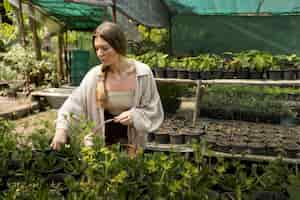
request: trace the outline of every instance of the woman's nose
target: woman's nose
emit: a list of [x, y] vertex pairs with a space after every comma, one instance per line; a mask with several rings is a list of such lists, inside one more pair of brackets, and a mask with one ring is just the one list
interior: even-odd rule
[[96, 50], [98, 51], [96, 52], [97, 54], [97, 56], [103, 56], [103, 50], [101, 50], [100, 48]]

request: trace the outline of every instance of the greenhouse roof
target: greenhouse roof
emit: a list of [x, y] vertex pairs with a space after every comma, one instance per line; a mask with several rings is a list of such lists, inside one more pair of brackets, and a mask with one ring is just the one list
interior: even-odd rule
[[164, 1], [173, 15], [182, 14], [212, 15], [232, 15], [236, 14], [240, 15], [247, 14], [260, 15], [269, 14], [273, 15], [282, 14], [296, 14], [300, 13], [300, 0], [164, 0]]
[[[103, 20], [111, 19], [111, 16], [108, 11], [115, 4], [117, 11], [125, 16], [139, 23], [152, 27], [166, 27], [169, 25], [170, 17], [177, 15], [261, 15], [294, 15], [300, 13], [300, 0], [141, 0], [58, 0], [32, 0], [34, 7], [40, 10], [48, 16], [51, 16], [64, 25], [64, 28], [71, 30], [92, 30]], [[23, 0], [23, 4], [28, 4], [28, 1]], [[8, 0], [15, 3], [17, 0]]]
[[[104, 20], [111, 20], [111, 15], [109, 15], [105, 7], [101, 7], [94, 5], [80, 4], [76, 3], [64, 2], [64, 0], [32, 0], [35, 12], [39, 12], [38, 13], [53, 19], [54, 21], [63, 26], [64, 29], [72, 30], [76, 30], [87, 31], [94, 30], [96, 26], [100, 24]], [[29, 5], [28, 1], [22, 1], [23, 8], [25, 8], [25, 12], [28, 12], [28, 5]], [[16, 0], [9, 0], [14, 6], [18, 7], [18, 4]], [[34, 16], [40, 22], [44, 20], [39, 17]]]
[[104, 20], [110, 18], [105, 8], [92, 5], [69, 3], [64, 2], [64, 0], [32, 0], [33, 4], [38, 6], [44, 10], [50, 15], [53, 16], [61, 21], [65, 24], [67, 29], [74, 30], [94, 30], [96, 26], [100, 24]]
[[138, 22], [149, 26], [158, 27], [167, 26], [170, 20], [169, 16], [173, 16], [182, 14], [185, 15], [244, 15], [249, 16], [256, 15], [260, 16], [273, 15], [291, 15], [300, 13], [300, 0], [142, 0], [89, 0], [64, 0], [66, 1], [89, 5], [106, 6], [110, 6], [115, 5], [118, 11], [123, 13], [130, 18]]

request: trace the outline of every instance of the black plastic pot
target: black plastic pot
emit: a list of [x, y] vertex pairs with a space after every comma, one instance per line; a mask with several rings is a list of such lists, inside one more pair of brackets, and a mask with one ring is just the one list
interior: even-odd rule
[[296, 79], [300, 79], [300, 70], [299, 69], [295, 69]]
[[249, 70], [240, 70], [242, 71], [237, 71], [235, 75], [235, 78], [240, 79], [248, 79], [249, 77]]
[[177, 78], [182, 79], [188, 79], [189, 77], [189, 72], [186, 70], [177, 70]]
[[200, 79], [200, 75], [199, 71], [189, 71], [188, 74], [189, 79], [193, 80], [197, 80]]
[[297, 155], [300, 151], [300, 147], [297, 143], [293, 142], [288, 142], [290, 143], [286, 143], [284, 146], [284, 149], [287, 155], [287, 157], [293, 158], [297, 158]]
[[226, 79], [234, 79], [236, 75], [237, 74], [233, 71], [223, 71], [223, 78]]
[[185, 141], [185, 143], [190, 144], [192, 144], [194, 142], [200, 142], [200, 134], [185, 133], [184, 135]]
[[152, 132], [151, 132], [147, 134], [147, 142], [153, 142], [155, 139], [155, 134]]
[[170, 142], [170, 138], [168, 133], [162, 132], [155, 132], [155, 142], [159, 144], [169, 144]]
[[265, 154], [269, 156], [277, 156], [279, 154], [278, 149], [279, 145], [278, 145], [274, 143], [267, 143], [266, 146], [266, 150]]
[[207, 142], [207, 146], [212, 149], [214, 149], [216, 145], [217, 139], [217, 137], [213, 135], [207, 135], [202, 138]]
[[256, 191], [258, 192], [254, 192], [251, 199], [256, 200], [288, 200], [288, 198], [285, 194], [281, 192], [269, 191]]
[[177, 78], [178, 71], [173, 68], [166, 68], [166, 78]]
[[213, 150], [226, 153], [230, 153], [231, 151], [231, 147], [229, 143], [225, 141], [217, 141], [216, 144], [215, 149]]
[[268, 70], [267, 73], [267, 78], [271, 80], [281, 80], [282, 78], [282, 74], [281, 70]]
[[72, 175], [65, 173], [55, 173], [57, 174], [52, 174], [45, 177], [44, 181], [49, 184], [54, 183], [59, 183], [63, 184], [65, 183], [64, 179], [65, 181], [65, 178], [72, 176]]
[[170, 135], [169, 133], [170, 139], [170, 143], [173, 144], [184, 144], [185, 142], [185, 138], [183, 134], [177, 133], [171, 133]]
[[248, 148], [247, 143], [243, 142], [235, 142], [231, 144], [231, 152], [236, 154], [247, 153], [248, 153]]
[[250, 154], [259, 155], [265, 155], [266, 153], [266, 149], [265, 145], [261, 143], [251, 142], [249, 143], [248, 144], [248, 149]]
[[295, 70], [291, 69], [285, 69], [287, 70], [282, 70], [282, 76], [284, 80], [295, 80], [296, 79], [296, 75]]
[[206, 80], [211, 79], [211, 75], [210, 71], [201, 71], [200, 74], [200, 76], [202, 80]]
[[214, 71], [210, 71], [210, 79], [221, 79], [223, 76], [223, 71], [219, 70], [212, 70]]
[[8, 182], [8, 176], [3, 176], [1, 177], [0, 178], [1, 178], [0, 185], [0, 192], [1, 192], [5, 191], [9, 189], [7, 182]]
[[185, 143], [190, 144], [193, 142], [200, 142], [201, 138], [201, 136], [205, 134], [204, 130], [199, 128], [191, 127], [186, 127], [188, 128], [181, 133], [183, 134], [185, 139]]
[[249, 74], [249, 79], [263, 79], [263, 72], [254, 71], [250, 71]]
[[175, 97], [171, 98], [171, 97], [169, 98], [162, 98], [162, 104], [164, 112], [167, 113], [173, 114], [176, 113], [176, 112], [179, 108], [181, 103], [181, 99]]
[[154, 68], [155, 76], [155, 77], [160, 78], [165, 78], [166, 76], [166, 72], [165, 68], [162, 68], [156, 67]]

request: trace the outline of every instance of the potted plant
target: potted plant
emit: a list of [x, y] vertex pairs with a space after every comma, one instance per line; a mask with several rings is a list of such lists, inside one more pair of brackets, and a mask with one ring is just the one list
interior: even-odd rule
[[169, 63], [166, 69], [166, 77], [169, 78], [177, 78], [178, 61], [178, 59], [176, 58], [170, 58]]
[[152, 60], [153, 60], [154, 64], [155, 62], [157, 67], [153, 70], [155, 70], [155, 73], [158, 78], [165, 78], [166, 76], [166, 69], [168, 62], [168, 55], [166, 54], [158, 53], [158, 54], [154, 56]]
[[154, 135], [155, 139], [155, 142], [159, 144], [169, 144], [170, 142], [169, 132], [172, 130], [166, 129], [162, 130], [162, 129], [160, 130], [155, 132], [154, 134], [155, 136]]
[[189, 57], [187, 57], [179, 59], [179, 63], [178, 61], [177, 65], [178, 63], [177, 68], [178, 66], [177, 71], [177, 77], [181, 79], [188, 79], [188, 69], [187, 71], [189, 61]]
[[296, 63], [298, 58], [297, 58], [296, 54], [293, 54], [289, 55], [279, 55], [277, 56], [279, 64], [281, 68], [282, 72], [282, 79], [287, 80], [295, 80], [296, 78], [296, 72], [295, 74], [296, 69], [295, 64]]
[[300, 58], [298, 57], [297, 57], [294, 64], [295, 68], [296, 79], [300, 79]]
[[212, 79], [221, 78], [222, 72], [223, 71], [219, 70], [220, 66], [219, 64], [218, 57], [215, 56], [211, 56], [210, 54], [203, 54], [198, 57], [199, 59], [199, 68], [201, 72], [201, 78], [204, 79]]
[[198, 80], [201, 76], [200, 77], [199, 66], [197, 57], [189, 57], [189, 62], [188, 60], [187, 68], [189, 69], [188, 74], [189, 79], [194, 80]]
[[184, 136], [180, 130], [174, 130], [173, 132], [169, 134], [170, 138], [170, 143], [173, 144], [183, 144], [185, 143], [185, 139]]
[[250, 74], [250, 79], [260, 79], [264, 78], [265, 73], [273, 64], [273, 57], [271, 54], [257, 51], [254, 50], [250, 52], [249, 55], [251, 57], [250, 61], [251, 65]]
[[214, 79], [219, 79], [223, 77], [223, 69], [222, 71], [223, 65], [223, 60], [220, 56], [216, 55], [210, 55], [209, 59], [210, 65], [211, 78]]
[[237, 71], [241, 71], [239, 70], [243, 68], [243, 65], [245, 68], [248, 67], [248, 57], [245, 57], [244, 54], [234, 54], [231, 52], [225, 52], [224, 55], [225, 57], [223, 61], [223, 78], [226, 79], [231, 79], [236, 78]]
[[279, 65], [275, 63], [267, 70], [267, 78], [273, 80], [281, 80], [282, 78], [282, 72]]

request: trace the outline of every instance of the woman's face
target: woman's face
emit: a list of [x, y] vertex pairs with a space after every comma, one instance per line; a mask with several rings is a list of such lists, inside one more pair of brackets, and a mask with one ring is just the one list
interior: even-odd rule
[[95, 38], [94, 43], [95, 48], [96, 52], [96, 54], [101, 61], [101, 63], [105, 66], [110, 65], [114, 65], [118, 61], [119, 55], [115, 50], [115, 49], [112, 48], [110, 44], [100, 37], [99, 36]]

